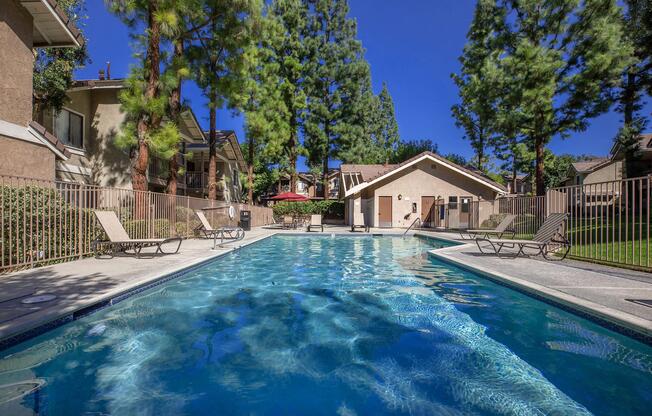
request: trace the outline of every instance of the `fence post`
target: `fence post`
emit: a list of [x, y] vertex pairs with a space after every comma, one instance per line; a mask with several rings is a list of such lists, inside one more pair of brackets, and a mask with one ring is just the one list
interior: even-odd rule
[[83, 258], [83, 243], [84, 239], [83, 224], [83, 212], [81, 199], [83, 194], [83, 189], [84, 185], [82, 183], [78, 188], [78, 196], [77, 200], [78, 212], [78, 234], [77, 232], [78, 240], [78, 254], [80, 259]]
[[185, 236], [189, 237], [191, 236], [190, 229], [190, 197], [186, 195], [185, 197], [186, 199], [186, 208], [187, 206], [186, 215], [186, 227], [185, 227], [187, 235]]

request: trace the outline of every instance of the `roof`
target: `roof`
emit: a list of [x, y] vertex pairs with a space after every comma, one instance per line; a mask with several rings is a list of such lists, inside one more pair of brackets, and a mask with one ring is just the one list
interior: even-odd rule
[[84, 45], [84, 39], [82, 34], [75, 26], [73, 20], [68, 17], [65, 12], [58, 4], [56, 0], [19, 0], [19, 3], [33, 16], [33, 47], [79, 47]]
[[579, 173], [588, 173], [593, 171], [611, 162], [611, 159], [607, 157], [600, 158], [596, 158], [584, 161], [574, 162], [572, 163], [572, 167]]
[[23, 126], [2, 120], [0, 120], [0, 135], [32, 143], [46, 147], [54, 153], [59, 159], [66, 160], [70, 157], [70, 153], [66, 149], [61, 141], [47, 131], [44, 127], [37, 123], [32, 121], [28, 126]]
[[374, 178], [391, 171], [400, 166], [396, 164], [383, 165], [381, 164], [370, 164], [366, 165], [362, 164], [342, 164], [340, 167], [342, 173], [357, 173], [361, 175], [364, 182], [370, 181]]
[[[228, 159], [232, 160], [236, 160], [241, 171], [246, 171], [246, 165], [242, 151], [235, 132], [231, 130], [216, 130], [216, 136], [217, 144], [225, 144], [227, 143], [231, 146], [224, 146], [223, 149]], [[200, 150], [208, 148], [208, 142], [202, 143], [193, 143], [186, 146], [190, 150], [195, 149]], [[210, 135], [210, 131], [204, 131], [204, 135], [208, 139]]]
[[[639, 151], [652, 152], [652, 133], [641, 134], [639, 141], [638, 140]], [[621, 145], [617, 140], [613, 146], [611, 150], [612, 158], [616, 158], [619, 154]]]
[[426, 151], [397, 165], [341, 165], [342, 173], [352, 173], [356, 172], [362, 175], [363, 182], [346, 191], [346, 196], [359, 192], [363, 189], [382, 179], [400, 171], [423, 160], [428, 159], [447, 167], [482, 184], [491, 188], [495, 191], [502, 193], [506, 193], [506, 188], [502, 185], [479, 173], [467, 168], [454, 163], [430, 151]]
[[85, 90], [96, 89], [103, 89], [114, 88], [119, 89], [124, 87], [124, 79], [120, 78], [114, 79], [106, 79], [102, 80], [98, 79], [76, 80], [74, 81], [72, 86], [71, 91]]

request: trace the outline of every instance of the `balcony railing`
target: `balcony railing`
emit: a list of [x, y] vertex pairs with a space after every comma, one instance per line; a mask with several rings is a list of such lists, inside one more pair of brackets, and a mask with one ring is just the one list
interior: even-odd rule
[[186, 178], [186, 187], [189, 189], [203, 189], [208, 183], [207, 174], [202, 172], [186, 172], [185, 176]]

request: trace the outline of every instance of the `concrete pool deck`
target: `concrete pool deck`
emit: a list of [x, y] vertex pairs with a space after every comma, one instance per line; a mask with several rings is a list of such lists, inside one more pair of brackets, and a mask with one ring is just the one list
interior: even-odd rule
[[[0, 276], [0, 349], [43, 331], [49, 323], [70, 320], [127, 293], [153, 284], [166, 278], [274, 234], [295, 234], [303, 230], [282, 230], [271, 227], [260, 227], [248, 232], [243, 240], [212, 250], [212, 241], [199, 239], [184, 240], [179, 254], [138, 259], [127, 255], [109, 259], [90, 258], [12, 273]], [[652, 338], [652, 308], [629, 302], [624, 299], [652, 299], [652, 275], [578, 262], [548, 263], [535, 259], [516, 259], [479, 255], [474, 245], [464, 244], [432, 251], [434, 256], [476, 271], [532, 294], [549, 299], [578, 311], [583, 311]], [[31, 295], [48, 293], [56, 295], [56, 300], [40, 304], [25, 305], [20, 301]], [[419, 231], [415, 233], [445, 239], [455, 239], [455, 234]], [[350, 234], [347, 227], [326, 225], [323, 233], [341, 233]], [[371, 233], [402, 235], [403, 229], [378, 229]]]

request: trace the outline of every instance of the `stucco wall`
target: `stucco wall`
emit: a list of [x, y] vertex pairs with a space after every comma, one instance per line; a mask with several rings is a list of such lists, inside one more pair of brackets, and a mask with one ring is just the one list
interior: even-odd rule
[[[416, 165], [388, 178], [373, 187], [374, 199], [370, 226], [378, 226], [379, 205], [378, 198], [382, 196], [392, 196], [392, 226], [402, 228], [407, 227], [421, 214], [421, 196], [432, 196], [442, 198], [448, 203], [448, 196], [471, 197], [473, 201], [478, 201], [479, 197], [485, 200], [492, 200], [496, 198], [496, 193], [484, 185], [459, 173], [430, 161], [422, 161]], [[416, 203], [416, 213], [412, 212], [412, 203]], [[398, 200], [398, 194], [402, 195], [402, 199]]]
[[13, 176], [26, 177], [38, 179], [51, 180], [55, 180], [55, 155], [51, 150], [43, 146], [37, 144], [11, 138], [0, 135], [0, 153], [0, 176]]
[[25, 126], [32, 120], [32, 91], [33, 63], [34, 57], [31, 50], [33, 42], [33, 27], [31, 15], [13, 0], [3, 0], [0, 9], [0, 119], [9, 122]]
[[588, 184], [595, 183], [618, 180], [622, 179], [622, 161], [615, 161], [603, 167], [592, 172], [585, 176], [583, 184]]

